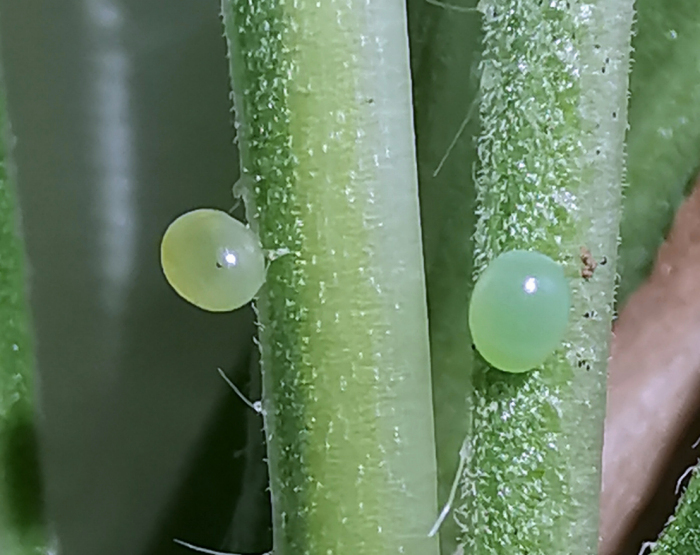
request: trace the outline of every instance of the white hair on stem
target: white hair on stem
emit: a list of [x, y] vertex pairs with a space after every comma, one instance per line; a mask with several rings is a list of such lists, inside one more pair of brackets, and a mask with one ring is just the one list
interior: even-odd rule
[[433, 177], [437, 177], [452, 151], [455, 147], [460, 138], [474, 114], [476, 107], [478, 104], [478, 97], [473, 100], [465, 117], [453, 139], [439, 163], [437, 167], [433, 173]]
[[217, 368], [218, 372], [225, 381], [233, 390], [242, 401], [250, 408], [259, 414], [263, 414], [262, 402], [260, 400], [252, 402], [242, 393], [228, 377], [221, 368]]
[[464, 470], [469, 454], [468, 436], [466, 437], [459, 451], [459, 462], [447, 501], [445, 504], [436, 521], [428, 534], [428, 537], [433, 537], [439, 530], [444, 521], [447, 517], [453, 505], [460, 479]]
[[[190, 544], [181, 540], [177, 539], [173, 539], [174, 542], [187, 548], [200, 553], [204, 553], [210, 555], [241, 555], [236, 553], [223, 552], [211, 550]], [[268, 551], [261, 555], [272, 555], [272, 551]]]
[[477, 8], [473, 7], [472, 8], [460, 6], [453, 5], [448, 3], [437, 0], [426, 0], [426, 3], [449, 10], [456, 11], [462, 13], [469, 13], [479, 11]]
[[682, 484], [686, 477], [692, 473], [697, 467], [697, 465], [693, 465], [686, 469], [677, 481], [675, 489], [676, 496], [679, 492], [682, 486]]

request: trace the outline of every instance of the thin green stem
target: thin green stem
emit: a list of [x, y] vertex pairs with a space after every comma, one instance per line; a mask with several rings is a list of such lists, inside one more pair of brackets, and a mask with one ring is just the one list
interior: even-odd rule
[[[541, 367], [523, 375], [509, 375], [488, 367], [483, 360], [477, 360], [474, 376], [473, 427], [468, 462], [463, 476], [461, 504], [456, 514], [465, 553], [527, 553], [531, 555], [580, 555], [597, 553], [598, 499], [607, 356], [614, 294], [616, 248], [620, 218], [627, 89], [633, 2], [629, 0], [584, 2], [524, 0], [482, 0], [484, 43], [481, 82], [481, 133], [478, 140], [477, 213], [474, 259], [477, 274], [499, 253], [513, 249], [535, 249], [563, 263], [572, 288], [571, 324], [562, 347]], [[582, 277], [581, 249], [589, 251], [599, 264], [590, 280]]]
[[266, 249], [290, 251], [270, 264], [265, 285], [258, 300], [264, 390], [263, 399], [271, 481], [275, 552], [279, 554], [386, 553], [428, 554], [437, 552], [437, 541], [426, 536], [436, 516], [436, 476], [424, 279], [418, 207], [405, 10], [401, 2], [228, 0], [224, 4], [243, 176], [238, 189], [245, 199], [249, 219]]

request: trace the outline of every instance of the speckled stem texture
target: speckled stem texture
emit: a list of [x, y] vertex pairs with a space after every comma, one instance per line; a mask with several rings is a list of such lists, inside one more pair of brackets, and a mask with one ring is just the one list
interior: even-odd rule
[[675, 515], [670, 520], [660, 537], [651, 550], [650, 555], [697, 555], [700, 551], [700, 478], [696, 467], [687, 489], [676, 509]]
[[5, 555], [40, 555], [48, 552], [45, 542], [41, 483], [35, 422], [33, 375], [34, 363], [25, 290], [24, 253], [19, 231], [16, 196], [10, 170], [8, 147], [11, 139], [6, 113], [4, 95], [0, 92], [0, 554]]
[[437, 540], [426, 537], [436, 515], [436, 473], [424, 277], [419, 220], [405, 8], [404, 3], [394, 0], [295, 0], [225, 0], [224, 9], [243, 174], [237, 190], [245, 198], [248, 217], [266, 249], [287, 253], [272, 262], [257, 303], [263, 370], [265, 425], [271, 481], [275, 554], [437, 554]]
[[[464, 554], [591, 555], [597, 553], [598, 499], [606, 375], [615, 275], [615, 260], [620, 216], [632, 10], [632, 0], [582, 2], [561, 0], [481, 0], [484, 34], [480, 110], [482, 131], [478, 140], [477, 191], [477, 222], [474, 254], [476, 275], [498, 254], [509, 249], [535, 249], [563, 264], [572, 289], [571, 323], [562, 346], [542, 367], [518, 376], [501, 373], [477, 359], [474, 375], [473, 429], [456, 519], [461, 527]], [[582, 278], [581, 248], [587, 249], [599, 264], [588, 281]]]

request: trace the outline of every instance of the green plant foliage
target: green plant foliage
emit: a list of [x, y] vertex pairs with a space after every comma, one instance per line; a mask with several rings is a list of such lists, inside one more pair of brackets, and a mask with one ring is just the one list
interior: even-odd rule
[[225, 212], [211, 209], [198, 209], [183, 214], [170, 224], [163, 237], [161, 245], [161, 262], [163, 271], [170, 285], [185, 299], [202, 309], [214, 312], [232, 311], [250, 302], [263, 284], [265, 273], [265, 257], [256, 235], [241, 222]]
[[659, 539], [652, 548], [650, 555], [695, 555], [700, 552], [700, 479], [696, 467], [693, 471], [691, 480], [676, 509], [675, 516], [671, 518]]

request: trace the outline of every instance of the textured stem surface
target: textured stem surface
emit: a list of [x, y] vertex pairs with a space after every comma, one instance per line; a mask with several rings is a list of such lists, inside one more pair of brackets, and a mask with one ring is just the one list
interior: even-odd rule
[[263, 371], [265, 421], [272, 494], [275, 552], [281, 554], [360, 553], [364, 555], [399, 553], [426, 555], [437, 551], [437, 541], [426, 536], [436, 514], [436, 476], [424, 280], [418, 207], [405, 11], [402, 1], [224, 1], [243, 176], [237, 189], [246, 201], [249, 219], [265, 248], [286, 253], [271, 263], [258, 303]]
[[[523, 375], [509, 375], [490, 368], [480, 359], [476, 364], [474, 379], [474, 420], [467, 467], [462, 480], [462, 500], [455, 516], [463, 531], [464, 552], [481, 554], [578, 555], [597, 553], [598, 501], [606, 371], [615, 275], [615, 262], [620, 213], [632, 8], [632, 0], [583, 2], [522, 0], [482, 0], [478, 8], [483, 12], [485, 32], [481, 82], [481, 134], [478, 141], [477, 204], [478, 221], [475, 236], [475, 268], [478, 273], [497, 253], [518, 248], [539, 250], [563, 264], [572, 288], [571, 322], [564, 344], [542, 367]], [[581, 249], [589, 250], [599, 265], [589, 280], [582, 277]]]
[[696, 555], [700, 548], [700, 482], [696, 467], [693, 471], [693, 475], [686, 491], [677, 507], [675, 515], [671, 519], [658, 540], [653, 546], [650, 555]]

